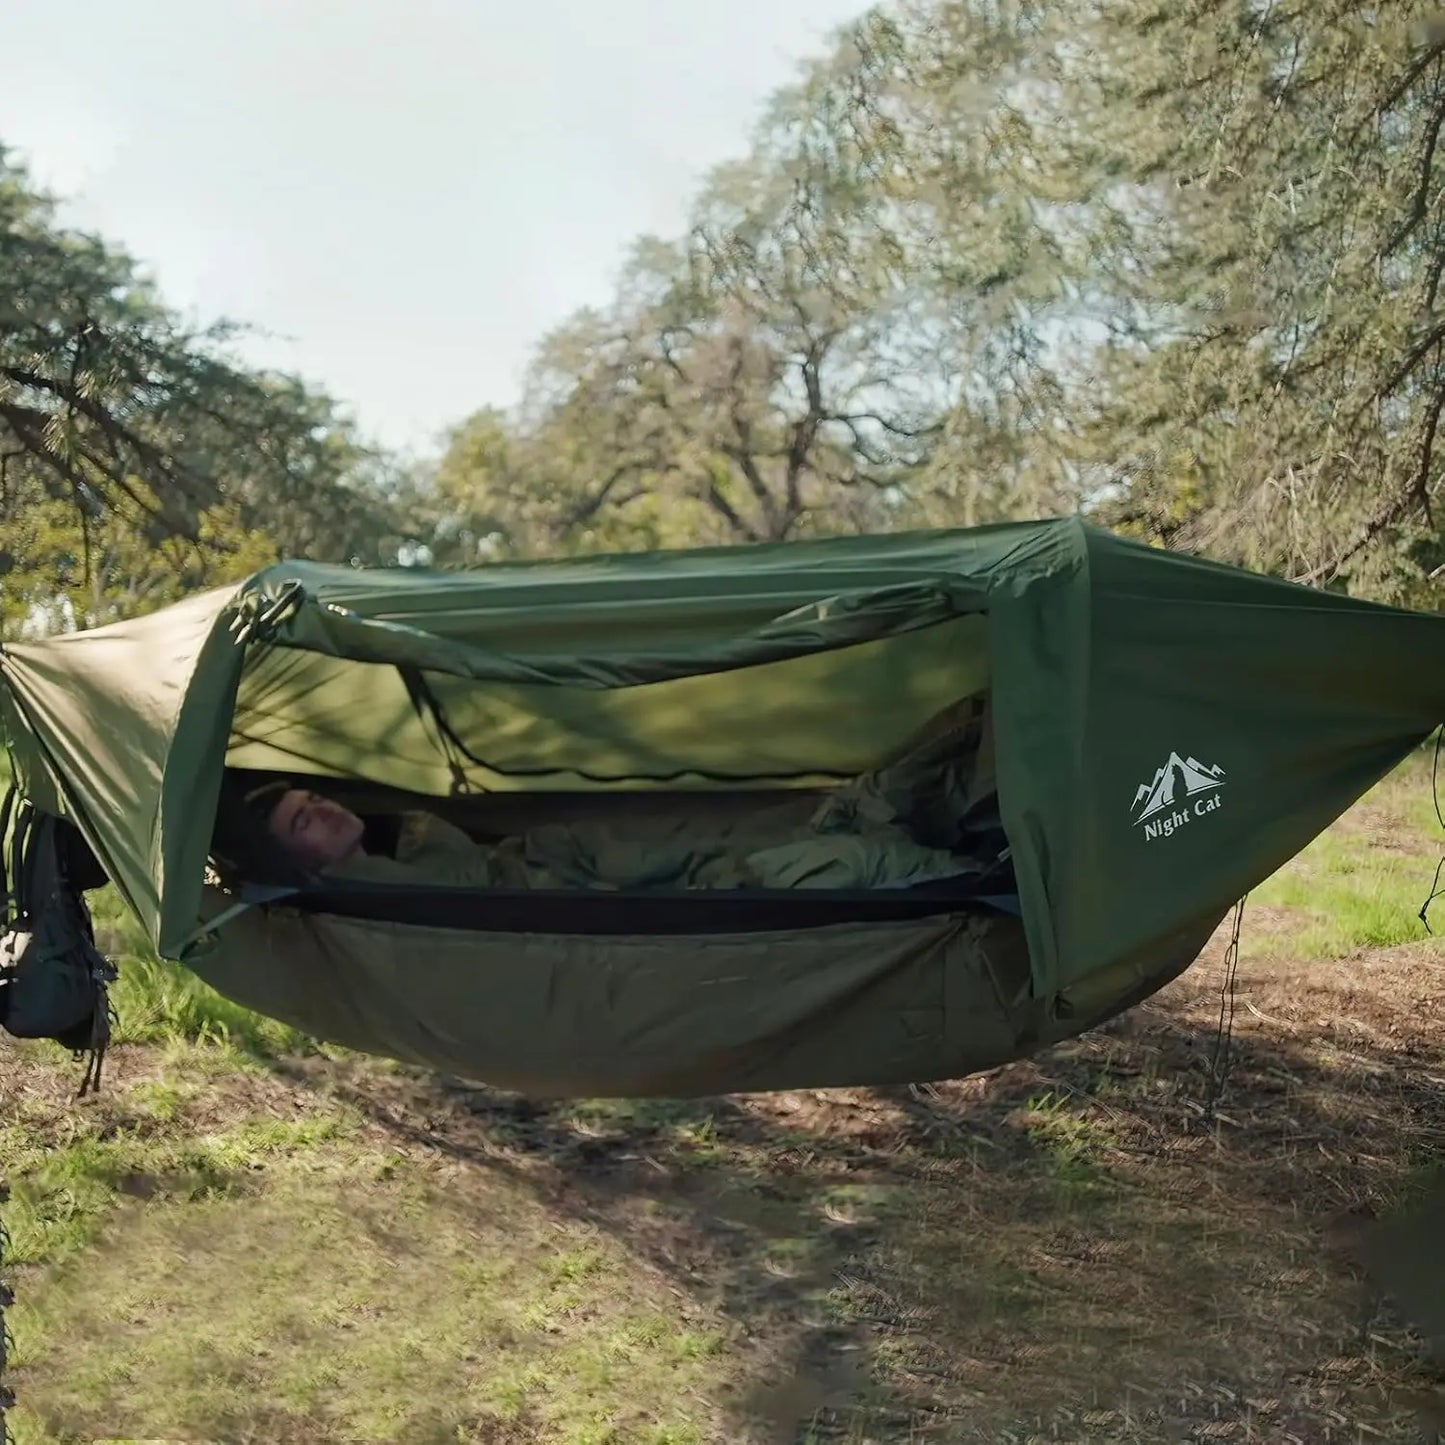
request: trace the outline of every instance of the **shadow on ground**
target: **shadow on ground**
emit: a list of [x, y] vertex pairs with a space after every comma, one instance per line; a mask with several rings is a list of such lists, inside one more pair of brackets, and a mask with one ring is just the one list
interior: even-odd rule
[[1361, 998], [1341, 990], [1325, 1023], [1301, 1025], [1251, 1006], [1231, 1038], [1227, 1080], [1213, 1119], [1205, 1111], [1219, 1000], [1204, 983], [1187, 981], [1083, 1040], [980, 1077], [940, 1086], [639, 1103], [536, 1103], [457, 1081], [308, 1059], [279, 1068], [355, 1108], [400, 1143], [524, 1181], [544, 1207], [609, 1232], [696, 1305], [725, 1320], [748, 1384], [726, 1403], [728, 1441], [1292, 1440], [1427, 1439], [1442, 1423], [1445, 1188], [1419, 1190], [1445, 1162], [1445, 1037], [1422, 1027], [1418, 994], [1357, 1019]]

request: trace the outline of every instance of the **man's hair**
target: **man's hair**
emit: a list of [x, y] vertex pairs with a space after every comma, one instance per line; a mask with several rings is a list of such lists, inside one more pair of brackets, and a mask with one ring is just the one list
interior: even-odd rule
[[243, 801], [248, 811], [264, 825], [268, 825], [272, 813], [282, 797], [295, 786], [288, 778], [269, 779], [243, 793]]
[[222, 783], [212, 840], [211, 859], [223, 881], [229, 884], [241, 881], [295, 885], [304, 881], [306, 874], [275, 841], [269, 830], [269, 818], [283, 794], [296, 785], [291, 780], [277, 777], [258, 777], [228, 773]]

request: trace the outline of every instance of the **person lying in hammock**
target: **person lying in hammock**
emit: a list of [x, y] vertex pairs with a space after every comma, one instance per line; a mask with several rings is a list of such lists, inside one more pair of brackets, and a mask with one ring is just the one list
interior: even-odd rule
[[805, 824], [764, 839], [700, 835], [695, 820], [682, 819], [648, 825], [593, 822], [545, 823], [499, 841], [483, 843], [429, 811], [411, 810], [401, 814], [394, 846], [384, 852], [367, 849], [365, 822], [341, 804], [303, 786], [277, 780], [255, 791], [247, 801], [264, 817], [269, 834], [294, 862], [311, 874], [364, 881], [502, 889], [813, 888], [859, 890], [902, 887], [978, 873], [984, 864], [959, 851], [958, 822], [978, 793], [976, 770], [978, 718], [971, 713], [962, 732], [973, 745], [961, 748], [957, 729], [935, 734], [891, 766], [864, 775], [826, 800]]
[[542, 824], [497, 842], [480, 843], [456, 826], [425, 810], [402, 813], [393, 854], [366, 851], [364, 821], [339, 803], [309, 789], [280, 783], [267, 790], [267, 827], [273, 839], [308, 873], [351, 880], [494, 889], [797, 888], [868, 889], [908, 886], [977, 871], [977, 865], [949, 851], [923, 846], [898, 827], [878, 825], [854, 831], [827, 832], [813, 826], [773, 843], [748, 845], [696, 836], [696, 824], [685, 819], [639, 832], [635, 824], [625, 836], [615, 825], [579, 822]]

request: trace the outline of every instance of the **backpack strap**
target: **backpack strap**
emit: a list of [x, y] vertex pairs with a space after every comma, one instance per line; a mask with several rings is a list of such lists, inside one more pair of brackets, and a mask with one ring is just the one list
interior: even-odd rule
[[32, 805], [23, 801], [17, 810], [11, 843], [11, 886], [13, 901], [11, 926], [18, 926], [29, 920], [33, 907], [33, 881], [35, 870], [35, 851], [30, 845], [36, 826], [36, 814]]
[[[65, 820], [21, 802], [9, 838], [9, 892], [6, 899], [4, 927], [0, 929], [0, 1027], [16, 1038], [49, 1038], [69, 1049], [76, 1061], [89, 1054], [80, 1094], [99, 1089], [102, 1063], [111, 1035], [112, 1015], [108, 987], [118, 976], [114, 964], [96, 948], [93, 924], [83, 896], [72, 878]], [[15, 806], [8, 800], [6, 814]]]
[[[34, 825], [35, 810], [13, 784], [7, 793], [3, 810], [0, 814], [0, 933], [19, 927], [29, 915], [27, 884], [30, 873], [28, 864], [30, 835]], [[5, 833], [7, 826], [10, 830], [7, 869], [6, 862]]]
[[5, 842], [18, 792], [18, 786], [12, 782], [7, 789], [3, 800], [0, 804], [0, 931], [9, 926], [11, 914], [11, 899], [5, 853]]

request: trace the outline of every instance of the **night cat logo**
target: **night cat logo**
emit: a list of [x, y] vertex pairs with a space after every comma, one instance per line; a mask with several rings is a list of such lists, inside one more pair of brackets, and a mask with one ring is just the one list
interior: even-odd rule
[[1217, 810], [1221, 806], [1225, 774], [1220, 766], [1203, 764], [1193, 757], [1182, 757], [1174, 751], [1151, 780], [1137, 789], [1133, 806], [1135, 824], [1143, 827], [1146, 839], [1167, 837], [1192, 820]]

